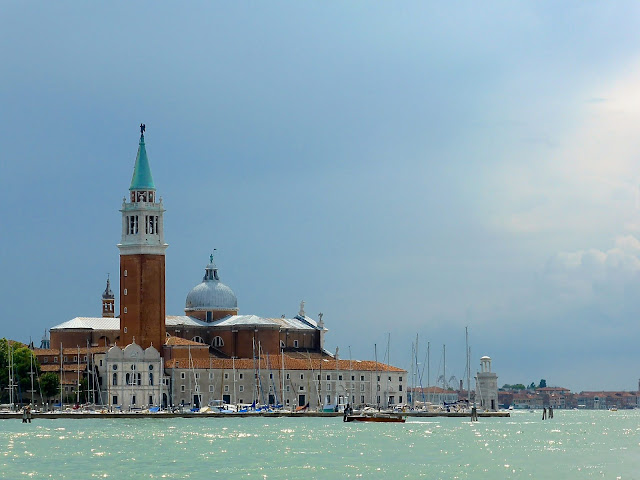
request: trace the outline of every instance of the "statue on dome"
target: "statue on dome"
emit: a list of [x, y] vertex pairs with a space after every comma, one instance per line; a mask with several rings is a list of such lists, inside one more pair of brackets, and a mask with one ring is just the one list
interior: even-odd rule
[[141, 122], [140, 127], [141, 135], [143, 135], [146, 129], [146, 125], [142, 123]]
[[299, 315], [303, 317], [305, 316], [304, 305], [305, 305], [305, 301], [303, 299], [300, 304], [300, 308]]

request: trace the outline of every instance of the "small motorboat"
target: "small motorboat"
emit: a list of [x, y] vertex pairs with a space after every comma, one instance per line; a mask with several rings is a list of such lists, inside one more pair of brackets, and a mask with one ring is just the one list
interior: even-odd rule
[[355, 415], [347, 415], [344, 417], [344, 421], [347, 422], [357, 421], [362, 422], [388, 422], [405, 423], [406, 418], [399, 414], [375, 412], [377, 413], [366, 413]]

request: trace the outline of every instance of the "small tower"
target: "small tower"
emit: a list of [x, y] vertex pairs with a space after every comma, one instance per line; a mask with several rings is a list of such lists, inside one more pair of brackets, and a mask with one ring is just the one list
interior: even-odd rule
[[487, 356], [483, 356], [481, 359], [481, 371], [477, 373], [476, 380], [476, 397], [479, 401], [479, 408], [482, 410], [486, 410], [497, 411], [498, 407], [498, 401], [497, 374], [491, 371], [491, 358]]
[[114, 309], [115, 305], [115, 298], [113, 293], [110, 287], [110, 280], [108, 275], [106, 284], [106, 288], [102, 296], [102, 317], [106, 317], [111, 318], [115, 317], [115, 313]]
[[163, 226], [163, 215], [164, 211], [161, 199], [157, 202], [155, 186], [152, 177], [146, 150], [144, 135], [145, 126], [140, 124], [141, 135], [132, 179], [129, 191], [129, 201], [123, 199], [121, 211], [122, 215], [122, 237], [118, 247], [120, 252], [120, 341], [125, 346], [133, 343], [134, 336], [138, 345], [145, 349], [152, 345], [159, 350], [165, 341], [165, 251], [168, 246], [164, 241]]

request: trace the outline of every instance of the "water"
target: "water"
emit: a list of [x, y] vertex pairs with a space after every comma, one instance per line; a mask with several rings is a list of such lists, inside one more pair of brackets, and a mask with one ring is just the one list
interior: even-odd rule
[[38, 418], [31, 424], [23, 424], [18, 420], [0, 420], [0, 478], [69, 479], [109, 478], [116, 479], [200, 479], [223, 478], [274, 479], [330, 479], [353, 478], [393, 479], [402, 478], [455, 479], [499, 479], [544, 478], [581, 479], [600, 478], [640, 479], [640, 411], [556, 411], [554, 420], [541, 421], [541, 413], [515, 412], [511, 418], [481, 419], [477, 424], [458, 418], [409, 419], [405, 424], [343, 423], [341, 418], [224, 418], [68, 419], [47, 420]]

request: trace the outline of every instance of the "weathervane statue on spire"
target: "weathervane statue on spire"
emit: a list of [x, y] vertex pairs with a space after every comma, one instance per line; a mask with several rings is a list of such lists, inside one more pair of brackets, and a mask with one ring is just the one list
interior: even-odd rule
[[142, 123], [141, 122], [140, 127], [141, 135], [143, 135], [146, 129], [146, 125]]

